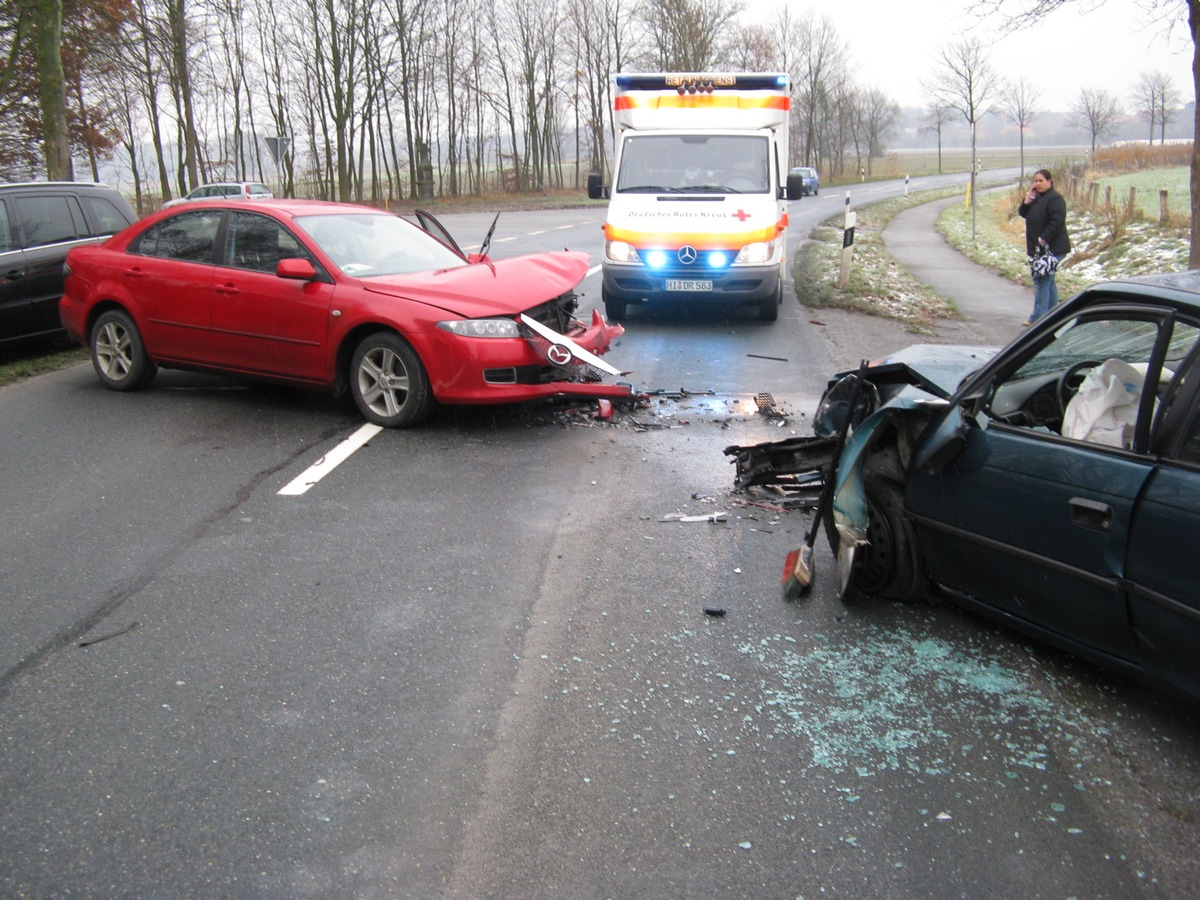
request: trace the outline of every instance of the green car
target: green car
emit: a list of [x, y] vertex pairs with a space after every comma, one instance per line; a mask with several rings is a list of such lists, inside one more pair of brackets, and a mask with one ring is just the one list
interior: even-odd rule
[[[845, 598], [860, 592], [903, 602], [941, 596], [1092, 661], [1200, 698], [1200, 556], [1195, 547], [1200, 528], [1200, 271], [1097, 284], [1061, 306], [998, 353], [988, 348], [915, 347], [864, 369], [843, 451], [823, 469], [837, 472], [828, 532], [839, 564], [839, 593]], [[818, 465], [847, 413], [856, 372], [832, 380], [816, 417], [820, 436], [792, 457]]]

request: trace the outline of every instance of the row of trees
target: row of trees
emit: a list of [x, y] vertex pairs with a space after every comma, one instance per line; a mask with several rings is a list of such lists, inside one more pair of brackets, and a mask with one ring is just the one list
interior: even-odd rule
[[[208, 179], [269, 180], [284, 190], [317, 197], [382, 202], [416, 194], [426, 159], [436, 171], [439, 192], [450, 197], [498, 189], [525, 191], [578, 183], [580, 169], [605, 168], [612, 136], [610, 73], [623, 70], [708, 71], [712, 70], [788, 71], [794, 84], [794, 164], [820, 165], [830, 174], [865, 165], [878, 154], [899, 110], [882, 91], [855, 83], [846, 44], [828, 20], [783, 8], [770, 21], [739, 25], [741, 5], [720, 0], [323, 0], [0, 0], [0, 53], [7, 62], [0, 74], [0, 175], [69, 177], [72, 165], [98, 176], [101, 159], [110, 158], [130, 177], [139, 200], [172, 196]], [[61, 83], [39, 52], [60, 9]], [[292, 151], [276, 166], [261, 139], [287, 135]], [[39, 93], [58, 89], [63, 97], [57, 114]]]

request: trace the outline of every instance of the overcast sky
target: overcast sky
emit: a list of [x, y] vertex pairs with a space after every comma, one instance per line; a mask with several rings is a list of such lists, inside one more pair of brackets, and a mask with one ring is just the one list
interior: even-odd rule
[[1107, 88], [1131, 111], [1131, 96], [1141, 73], [1152, 70], [1169, 74], [1182, 100], [1191, 100], [1191, 44], [1184, 18], [1187, 4], [1181, 0], [1160, 0], [1159, 5], [1178, 19], [1168, 34], [1166, 20], [1151, 21], [1143, 0], [1074, 0], [1053, 13], [1034, 29], [1001, 37], [999, 22], [981, 24], [965, 11], [972, 5], [969, 0], [746, 0], [747, 9], [756, 21], [785, 1], [797, 12], [809, 8], [831, 20], [850, 49], [861, 85], [880, 87], [902, 106], [927, 106], [920, 83], [933, 75], [942, 47], [967, 35], [992, 44], [990, 60], [998, 75], [1011, 78], [1025, 76], [1042, 92], [1037, 106], [1046, 111], [1068, 111], [1082, 88]]

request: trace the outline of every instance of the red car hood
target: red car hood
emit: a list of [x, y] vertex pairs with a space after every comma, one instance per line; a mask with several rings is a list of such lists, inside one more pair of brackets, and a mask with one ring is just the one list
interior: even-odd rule
[[360, 280], [363, 287], [370, 292], [409, 299], [435, 306], [467, 318], [477, 318], [495, 315], [509, 316], [522, 312], [569, 291], [582, 281], [588, 269], [589, 255], [575, 251], [560, 251], [518, 257], [450, 269]]

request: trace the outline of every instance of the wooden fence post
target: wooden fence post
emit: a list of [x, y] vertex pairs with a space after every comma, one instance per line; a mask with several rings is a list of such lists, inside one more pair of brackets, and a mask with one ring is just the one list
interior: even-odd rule
[[1160, 189], [1159, 193], [1160, 207], [1159, 223], [1165, 225], [1169, 220], [1168, 191], [1165, 189]]

